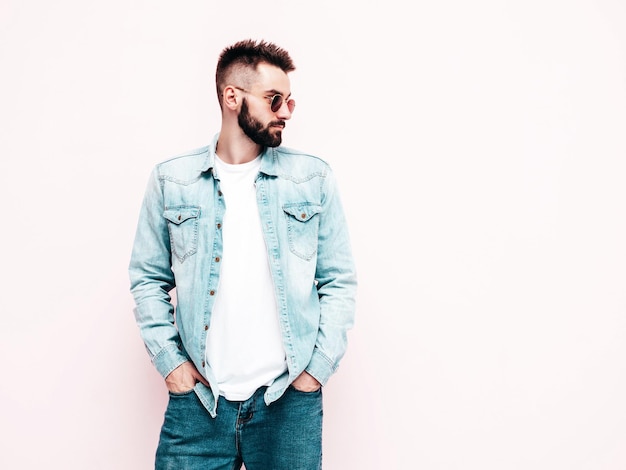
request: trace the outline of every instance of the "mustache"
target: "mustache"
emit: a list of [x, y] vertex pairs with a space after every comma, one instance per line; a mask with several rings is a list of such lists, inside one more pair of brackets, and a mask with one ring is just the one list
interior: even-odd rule
[[276, 120], [278, 121], [273, 121], [269, 123], [269, 126], [280, 126], [285, 127], [286, 125], [286, 121], [282, 120]]

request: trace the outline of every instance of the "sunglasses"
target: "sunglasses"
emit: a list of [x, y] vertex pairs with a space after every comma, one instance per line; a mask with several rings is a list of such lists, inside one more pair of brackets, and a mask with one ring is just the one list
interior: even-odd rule
[[[279, 111], [285, 101], [289, 111], [291, 114], [295, 108], [295, 100], [291, 98], [286, 100], [281, 94], [276, 94], [270, 97], [266, 96], [262, 98], [269, 100], [270, 107], [271, 111], [275, 113]], [[249, 91], [243, 88], [235, 86], [235, 88], [246, 93], [253, 94], [251, 95], [256, 96]]]

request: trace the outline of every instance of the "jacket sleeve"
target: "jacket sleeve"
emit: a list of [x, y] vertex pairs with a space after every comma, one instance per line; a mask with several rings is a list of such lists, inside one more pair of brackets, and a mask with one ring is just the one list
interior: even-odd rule
[[171, 266], [171, 248], [167, 222], [163, 215], [164, 208], [162, 183], [159, 178], [157, 166], [153, 171], [147, 186], [140, 212], [129, 268], [130, 289], [135, 301], [134, 313], [144, 344], [153, 363], [161, 375], [165, 377], [173, 370], [188, 359], [182, 350], [180, 338], [174, 322], [174, 307], [171, 301], [170, 291], [175, 287], [175, 281]]
[[306, 368], [307, 372], [324, 385], [335, 371], [345, 353], [347, 345], [347, 331], [353, 326], [355, 311], [355, 299], [357, 283], [356, 272], [350, 244], [348, 228], [333, 173], [329, 170], [324, 184], [319, 226], [316, 278], [320, 309], [320, 323], [316, 343], [311, 360]]

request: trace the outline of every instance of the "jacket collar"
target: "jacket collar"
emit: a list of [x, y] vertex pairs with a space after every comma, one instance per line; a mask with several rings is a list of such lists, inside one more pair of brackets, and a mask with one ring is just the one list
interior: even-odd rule
[[[262, 152], [260, 172], [268, 175], [275, 176], [278, 174], [278, 153], [276, 149], [277, 148], [267, 147]], [[215, 165], [215, 159], [217, 143], [219, 138], [219, 133], [216, 133], [211, 143], [208, 147], [205, 158], [200, 169], [203, 173], [212, 170]]]

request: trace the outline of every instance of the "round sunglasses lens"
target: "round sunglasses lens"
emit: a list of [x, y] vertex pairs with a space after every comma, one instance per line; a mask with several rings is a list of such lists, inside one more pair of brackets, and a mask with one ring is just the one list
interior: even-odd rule
[[296, 103], [294, 99], [290, 99], [288, 100], [287, 101], [287, 105], [290, 113], [294, 113], [293, 112], [295, 108]]
[[283, 103], [283, 97], [280, 95], [274, 95], [272, 98], [270, 106], [272, 112], [277, 112], [281, 107]]

